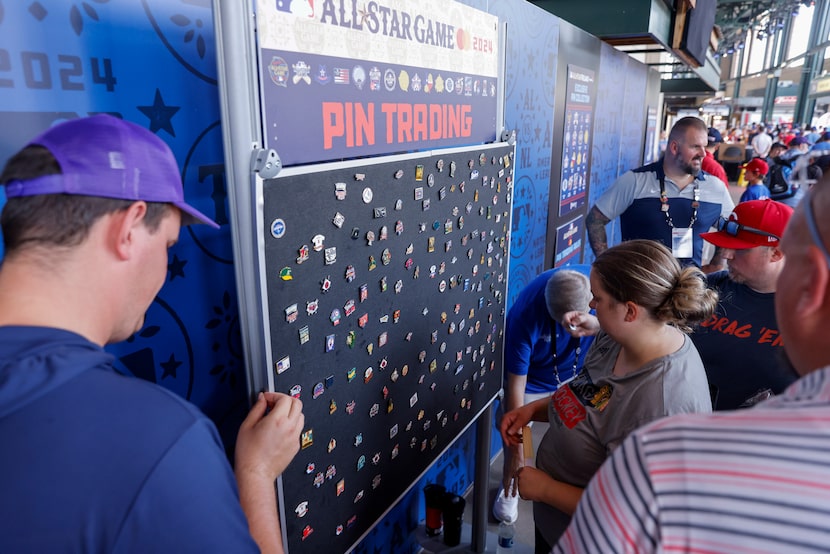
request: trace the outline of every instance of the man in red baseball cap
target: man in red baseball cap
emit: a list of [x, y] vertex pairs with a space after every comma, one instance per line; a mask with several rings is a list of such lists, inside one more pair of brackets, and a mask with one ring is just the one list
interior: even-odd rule
[[713, 393], [713, 405], [716, 410], [727, 410], [749, 405], [761, 398], [782, 392], [797, 376], [789, 371], [779, 360], [783, 344], [780, 338], [775, 314], [774, 301], [777, 278], [784, 265], [784, 255], [778, 243], [794, 210], [785, 204], [766, 199], [739, 203], [727, 219], [720, 219], [717, 232], [702, 233], [702, 238], [720, 248], [728, 265], [727, 270], [707, 275], [708, 285], [719, 292], [720, 300], [716, 313], [691, 336], [702, 358]]
[[761, 200], [770, 198], [770, 191], [764, 183], [764, 179], [770, 169], [768, 165], [762, 158], [754, 158], [743, 166], [745, 174], [745, 178], [749, 184], [740, 198], [739, 202], [745, 202], [751, 200]]

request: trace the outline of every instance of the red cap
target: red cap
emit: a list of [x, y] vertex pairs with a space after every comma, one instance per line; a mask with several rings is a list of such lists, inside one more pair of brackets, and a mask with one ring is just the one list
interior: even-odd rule
[[766, 175], [769, 170], [769, 166], [763, 159], [759, 158], [753, 158], [749, 163], [744, 164], [743, 168], [747, 171], [753, 171], [757, 172], [761, 175]]
[[[779, 242], [778, 238], [764, 234], [765, 232], [780, 238], [793, 212], [792, 208], [784, 204], [768, 199], [742, 202], [737, 205], [720, 231], [700, 234], [703, 239], [719, 247], [731, 249], [746, 249], [761, 246], [778, 246]], [[728, 228], [728, 223], [733, 223], [734, 229]]]

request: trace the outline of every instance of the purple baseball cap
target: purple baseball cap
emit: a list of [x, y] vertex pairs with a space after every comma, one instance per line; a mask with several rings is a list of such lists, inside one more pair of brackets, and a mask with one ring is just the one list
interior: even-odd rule
[[47, 175], [28, 180], [13, 180], [6, 184], [6, 197], [11, 198], [50, 194], [70, 194], [149, 202], [169, 203], [182, 210], [182, 224], [203, 223], [218, 229], [218, 224], [185, 202], [179, 168], [170, 148], [156, 135], [145, 128], [109, 115], [102, 114], [67, 121], [52, 127], [33, 139], [27, 146], [37, 145], [45, 147], [56, 159], [61, 169], [61, 174]]

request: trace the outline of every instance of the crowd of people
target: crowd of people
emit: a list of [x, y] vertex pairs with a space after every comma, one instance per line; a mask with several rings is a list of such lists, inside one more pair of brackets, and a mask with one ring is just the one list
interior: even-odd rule
[[[503, 441], [512, 448], [521, 443], [524, 426], [532, 420], [550, 423], [532, 465], [510, 468], [517, 496], [533, 502], [536, 552], [638, 552], [681, 551], [738, 552], [824, 551], [830, 535], [830, 527], [822, 518], [830, 509], [830, 494], [823, 493], [830, 465], [809, 450], [813, 438], [819, 452], [830, 437], [830, 426], [824, 424], [829, 353], [820, 340], [820, 321], [830, 310], [830, 255], [826, 247], [830, 228], [814, 216], [830, 203], [827, 186], [812, 186], [822, 180], [821, 159], [830, 152], [830, 132], [759, 127], [722, 133], [696, 118], [682, 118], [670, 130], [663, 155], [657, 162], [626, 172], [592, 205], [585, 225], [596, 260], [590, 269], [591, 309], [566, 313], [562, 328], [575, 337], [595, 336], [582, 366], [572, 380], [559, 384], [550, 396], [506, 411], [499, 421]], [[724, 172], [714, 155], [725, 140], [745, 140], [757, 154], [743, 166], [748, 187], [736, 206], [732, 202]], [[619, 217], [622, 243], [609, 248], [605, 225]]]
[[[748, 188], [740, 200], [771, 198], [794, 207], [801, 199], [809, 186], [819, 181], [830, 166], [830, 129], [787, 124], [767, 125], [760, 122], [742, 127], [733, 127], [722, 132], [714, 128], [709, 128], [709, 145], [716, 154], [721, 144], [728, 143], [744, 145], [751, 160], [740, 167], [744, 172], [742, 180], [738, 174], [733, 179]], [[704, 161], [703, 170], [716, 176], [727, 182], [723, 166], [716, 161], [717, 156], [709, 156], [709, 160]]]
[[[763, 183], [777, 164], [813, 151], [830, 137], [828, 133], [771, 136], [762, 128], [750, 139], [760, 154], [746, 165], [752, 195], [735, 206], [722, 179], [705, 170], [705, 163], [724, 136], [696, 118], [681, 118], [672, 128], [661, 160], [625, 173], [591, 207], [586, 225], [595, 263], [544, 271], [525, 288], [507, 314], [505, 341], [505, 392], [498, 423], [505, 450], [502, 484], [493, 511], [498, 520], [514, 521], [520, 497], [533, 502], [537, 552], [821, 552], [830, 541], [830, 466], [825, 459], [830, 446], [830, 352], [825, 343], [830, 308], [830, 222], [817, 216], [830, 206], [829, 186], [792, 178], [795, 193], [785, 202], [774, 201], [776, 182]], [[0, 176], [8, 200], [0, 217], [6, 254], [0, 269], [0, 434], [3, 438], [0, 509], [7, 525], [22, 532], [0, 535], [0, 551], [165, 551], [282, 552], [283, 545], [274, 482], [296, 454], [304, 419], [301, 401], [282, 394], [260, 392], [240, 429], [231, 469], [213, 424], [191, 404], [156, 385], [118, 375], [103, 345], [126, 339], [142, 326], [145, 311], [162, 284], [169, 247], [177, 241], [181, 225], [217, 224], [185, 202], [177, 164], [169, 148], [150, 131], [106, 114], [64, 122], [42, 133], [8, 161]], [[533, 420], [549, 423], [534, 460], [524, 459], [523, 434]], [[605, 225], [619, 216], [623, 241], [609, 248]], [[47, 485], [54, 500], [47, 505], [37, 500]]]

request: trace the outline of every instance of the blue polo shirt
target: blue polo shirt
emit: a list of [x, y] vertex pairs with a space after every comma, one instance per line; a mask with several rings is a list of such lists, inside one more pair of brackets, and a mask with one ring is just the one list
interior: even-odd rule
[[19, 553], [71, 552], [144, 553], [154, 552], [201, 553], [258, 552], [239, 503], [237, 487], [214, 424], [194, 406], [158, 385], [116, 373], [111, 355], [77, 334], [55, 328], [0, 326], [0, 548], [0, 552]]
[[593, 337], [574, 338], [557, 322], [552, 319], [548, 311], [544, 295], [547, 283], [553, 274], [564, 269], [577, 271], [587, 276], [590, 272], [590, 265], [570, 265], [545, 271], [525, 286], [508, 312], [506, 320], [504, 355], [506, 374], [527, 375], [526, 393], [552, 392], [557, 389], [557, 375], [561, 384], [571, 380], [580, 370]]

